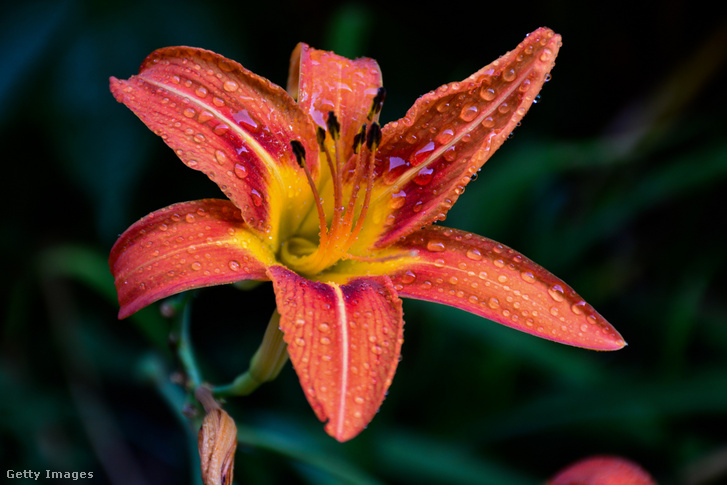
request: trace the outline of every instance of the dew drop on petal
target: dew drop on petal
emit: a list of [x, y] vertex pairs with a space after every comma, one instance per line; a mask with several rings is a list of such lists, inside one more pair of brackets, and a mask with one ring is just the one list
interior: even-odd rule
[[230, 260], [228, 264], [228, 267], [233, 271], [239, 271], [241, 267], [240, 263], [238, 261], [234, 260]]
[[565, 295], [564, 295], [562, 287], [559, 285], [554, 285], [548, 289], [548, 292], [551, 297], [554, 301], [561, 302], [565, 299]]
[[472, 248], [467, 251], [466, 256], [470, 259], [476, 261], [481, 261], [483, 257], [480, 251], [476, 248]]
[[237, 177], [241, 179], [245, 179], [248, 175], [248, 173], [247, 169], [244, 165], [237, 163], [234, 167], [234, 172]]
[[480, 95], [484, 100], [489, 101], [493, 100], [496, 96], [496, 92], [493, 88], [483, 87], [480, 92]]
[[468, 105], [463, 107], [459, 117], [463, 120], [467, 122], [471, 121], [476, 118], [479, 111], [476, 105]]
[[515, 70], [511, 68], [504, 71], [502, 75], [502, 79], [507, 82], [511, 82], [512, 81], [516, 78], [516, 74]]
[[218, 163], [222, 165], [226, 162], [227, 158], [227, 156], [224, 151], [220, 150], [216, 150], [215, 153], [215, 158]]
[[425, 167], [420, 170], [414, 178], [414, 182], [418, 185], [422, 186], [426, 185], [431, 182], [433, 175], [433, 169], [429, 168], [430, 167]]
[[263, 202], [263, 199], [261, 195], [256, 189], [252, 189], [250, 194], [254, 205], [257, 207], [261, 206]]
[[443, 242], [439, 241], [432, 240], [427, 243], [427, 249], [432, 252], [441, 252], [446, 250], [446, 248]]
[[522, 271], [521, 273], [521, 277], [525, 282], [530, 283], [535, 283], [536, 279], [532, 272], [526, 271]]
[[238, 89], [238, 85], [235, 81], [227, 80], [223, 85], [223, 89], [228, 92], [233, 92], [237, 90]]
[[577, 315], [582, 315], [585, 313], [584, 310], [586, 303], [585, 301], [579, 301], [581, 302], [574, 303], [571, 307], [572, 312]]
[[416, 274], [411, 271], [407, 271], [400, 277], [400, 281], [404, 284], [409, 284], [413, 282], [416, 278]]

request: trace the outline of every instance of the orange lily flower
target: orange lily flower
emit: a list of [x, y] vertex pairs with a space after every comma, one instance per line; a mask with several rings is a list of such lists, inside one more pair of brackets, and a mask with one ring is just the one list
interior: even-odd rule
[[378, 64], [370, 58], [351, 60], [300, 43], [293, 52], [287, 91], [236, 63], [209, 51], [187, 47], [163, 48], [152, 53], [130, 80], [111, 79], [111, 92], [171, 147], [188, 167], [205, 172], [230, 200], [209, 199], [176, 204], [150, 214], [131, 226], [113, 246], [110, 261], [124, 318], [156, 300], [189, 289], [248, 280], [272, 280], [287, 350], [308, 400], [329, 434], [341, 442], [353, 438], [369, 423], [380, 406], [395, 373], [403, 338], [402, 297], [444, 303], [547, 339], [592, 349], [613, 350], [626, 345], [618, 332], [566, 284], [519, 253], [485, 237], [432, 224], [442, 220], [479, 168], [502, 144], [533, 103], [554, 64], [562, 39], [545, 27], [530, 34], [517, 48], [460, 82], [445, 85], [419, 98], [404, 118], [380, 128], [377, 121], [385, 96]]

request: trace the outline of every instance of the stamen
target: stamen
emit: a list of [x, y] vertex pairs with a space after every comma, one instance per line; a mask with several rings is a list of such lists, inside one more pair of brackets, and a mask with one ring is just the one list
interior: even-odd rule
[[319, 194], [310, 172], [305, 161], [305, 149], [301, 142], [297, 140], [292, 140], [290, 144], [299, 166], [304, 169], [309, 185], [311, 189], [318, 213], [320, 230], [320, 242], [322, 243], [328, 240], [328, 230], [326, 222], [325, 215]]
[[329, 110], [328, 117], [326, 123], [328, 131], [331, 136], [333, 140], [338, 140], [340, 136], [340, 125], [334, 112]]
[[350, 228], [352, 225], [355, 209], [356, 202], [360, 191], [360, 184], [364, 174], [365, 165], [362, 163], [364, 159], [359, 152], [366, 135], [366, 124], [362, 124], [361, 128], [354, 138], [353, 145], [353, 152], [356, 157], [355, 162], [354, 174], [351, 184], [351, 194], [348, 205], [347, 211], [345, 215], [344, 226]]
[[303, 169], [305, 162], [305, 149], [300, 141], [296, 140], [292, 140], [290, 143], [298, 164]]
[[316, 130], [317, 143], [321, 149], [321, 150], [325, 150], [325, 145], [324, 147], [326, 132], [322, 127], [318, 126]]
[[375, 154], [381, 139], [381, 130], [378, 123], [374, 122], [369, 129], [367, 136], [367, 147], [369, 152], [367, 158], [368, 168], [366, 177], [367, 185], [364, 199], [359, 216], [353, 229], [348, 238], [349, 247], [355, 241], [363, 226], [372, 195], [374, 176], [373, 176], [375, 161]]
[[386, 95], [386, 91], [384, 87], [380, 87], [377, 92], [377, 93], [373, 99], [372, 104], [367, 116], [370, 122], [376, 115], [380, 114]]
[[354, 136], [353, 145], [353, 153], [357, 155], [366, 137], [366, 129], [367, 125], [364, 123], [358, 133]]
[[380, 143], [382, 134], [380, 126], [376, 123], [372, 123], [372, 124], [367, 134], [366, 144], [370, 151], [376, 151]]

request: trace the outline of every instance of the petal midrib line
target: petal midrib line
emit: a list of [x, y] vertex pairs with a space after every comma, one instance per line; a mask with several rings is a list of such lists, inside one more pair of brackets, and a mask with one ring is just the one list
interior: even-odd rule
[[265, 165], [275, 177], [279, 187], [284, 187], [283, 178], [278, 169], [278, 163], [273, 159], [265, 148], [259, 143], [234, 120], [226, 116], [216, 108], [194, 97], [190, 97], [187, 93], [170, 85], [156, 80], [141, 73], [139, 76], [146, 82], [167, 91], [196, 106], [210, 112], [219, 120], [223, 122], [230, 127], [232, 131], [239, 135], [242, 139], [252, 150], [256, 155], [260, 157]]
[[341, 351], [340, 355], [341, 363], [341, 379], [339, 393], [339, 397], [337, 418], [336, 435], [340, 436], [344, 433], [347, 401], [346, 399], [348, 383], [349, 349], [349, 341], [347, 315], [345, 307], [344, 296], [340, 286], [336, 284], [331, 284], [336, 298], [336, 319], [340, 329], [340, 345]]

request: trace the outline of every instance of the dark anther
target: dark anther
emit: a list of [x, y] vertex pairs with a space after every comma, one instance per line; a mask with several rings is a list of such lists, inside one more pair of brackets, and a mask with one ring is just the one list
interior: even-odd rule
[[317, 142], [322, 151], [323, 150], [325, 149], [324, 143], [325, 141], [326, 131], [322, 127], [318, 126], [316, 129]]
[[372, 123], [368, 131], [367, 136], [366, 143], [369, 150], [376, 150], [378, 147], [381, 140], [381, 129], [378, 123]]
[[380, 87], [377, 92], [377, 93], [373, 99], [371, 107], [368, 114], [368, 119], [371, 120], [375, 116], [379, 114], [381, 110], [386, 96], [386, 91], [384, 87]]
[[353, 153], [356, 154], [359, 152], [360, 148], [363, 144], [366, 137], [366, 129], [367, 125], [364, 123], [358, 133], [354, 136], [353, 143]]
[[336, 140], [338, 139], [340, 132], [340, 125], [334, 112], [329, 110], [328, 117], [326, 123], [328, 131], [333, 139]]
[[301, 142], [297, 140], [292, 140], [290, 143], [298, 164], [302, 168], [304, 167], [305, 159], [305, 149]]

